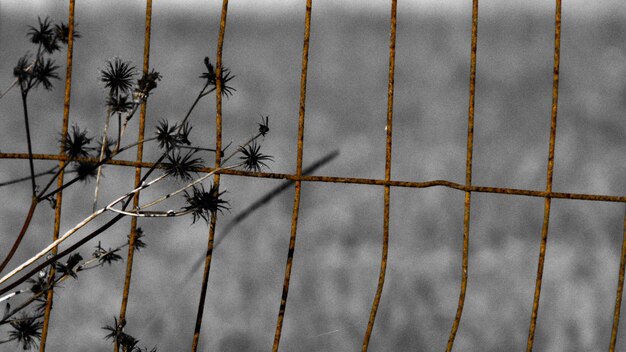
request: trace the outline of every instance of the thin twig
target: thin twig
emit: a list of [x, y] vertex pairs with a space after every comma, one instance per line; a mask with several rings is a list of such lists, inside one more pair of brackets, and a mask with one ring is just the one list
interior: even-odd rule
[[[109, 122], [112, 110], [111, 106], [108, 106], [106, 114], [103, 134], [100, 153], [99, 156], [99, 162], [102, 162], [105, 156], [105, 151], [108, 147], [107, 134], [109, 126]], [[92, 212], [96, 212], [97, 202], [99, 191], [100, 180], [102, 169], [102, 164], [98, 166], [97, 171], [96, 181], [94, 193], [94, 198], [93, 203]], [[112, 91], [109, 95], [109, 99], [113, 98], [112, 97]]]

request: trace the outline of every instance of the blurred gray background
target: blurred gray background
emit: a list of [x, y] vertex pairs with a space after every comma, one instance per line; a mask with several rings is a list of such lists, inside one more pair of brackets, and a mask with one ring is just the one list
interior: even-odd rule
[[[281, 344], [281, 351], [354, 351], [360, 348], [377, 282], [381, 249], [383, 189], [377, 186], [304, 183], [294, 264]], [[537, 0], [516, 4], [480, 1], [473, 181], [475, 185], [544, 190], [549, 137], [554, 29], [554, 2]], [[357, 1], [313, 1], [304, 152], [304, 167], [337, 150], [341, 154], [314, 174], [383, 179], [388, 65], [389, 3], [377, 0], [367, 5]], [[392, 179], [418, 181], [441, 179], [464, 183], [466, 145], [471, 18], [471, 1], [404, 3], [398, 4]], [[623, 195], [626, 166], [625, 142], [626, 5], [619, 1], [566, 1], [563, 8], [560, 93], [553, 191]], [[390, 244], [387, 278], [370, 346], [371, 351], [427, 351], [444, 349], [456, 309], [460, 280], [464, 192], [440, 187], [424, 189], [392, 189]], [[234, 226], [230, 222], [249, 205], [281, 185], [283, 181], [225, 176], [221, 181], [233, 209], [219, 218], [200, 347], [202, 351], [268, 351], [273, 341], [290, 231], [293, 186]], [[537, 351], [605, 351], [609, 345], [625, 210], [622, 204], [554, 199], [535, 345]], [[271, 172], [295, 173], [300, 66], [304, 23], [304, 1], [230, 1], [223, 60], [237, 77], [231, 83], [238, 91], [223, 104], [225, 142], [242, 143], [255, 131], [260, 114], [269, 115], [271, 132], [263, 142], [263, 151], [274, 156]], [[471, 207], [469, 281], [465, 308], [455, 347], [456, 351], [499, 351], [524, 349], [532, 304], [544, 202], [541, 198], [473, 193]], [[191, 271], [205, 252], [208, 226], [186, 219], [140, 220], [148, 246], [136, 255], [126, 331], [150, 347], [157, 344], [160, 351], [182, 351], [190, 346], [200, 288], [201, 270]], [[221, 2], [154, 1], [151, 64], [164, 77], [148, 103], [147, 134], [152, 134], [158, 120], [180, 121], [201, 87], [204, 55], [215, 61]], [[106, 92], [97, 77], [107, 61], [116, 56], [142, 66], [144, 5], [141, 1], [78, 1], [75, 18], [82, 37], [75, 43], [71, 121], [99, 136], [104, 124]], [[112, 323], [120, 308], [125, 263], [85, 272], [57, 290], [47, 351], [110, 351], [102, 326]], [[67, 22], [66, 1], [1, 1], [0, 6], [0, 90], [12, 83], [12, 70], [20, 55], [36, 49], [25, 37], [29, 25], [37, 25], [37, 16]], [[63, 82], [58, 80], [54, 92], [39, 90], [31, 95], [31, 124], [35, 153], [57, 153], [63, 106]], [[1, 188], [0, 255], [4, 255], [19, 230], [29, 204], [29, 183]], [[26, 152], [19, 94], [15, 89], [0, 101], [1, 152]], [[50, 242], [54, 213], [47, 205], [42, 205], [11, 268]], [[77, 185], [64, 193], [62, 232], [89, 215], [94, 183]], [[193, 112], [193, 142], [209, 148], [214, 143], [215, 100], [211, 95]], [[132, 169], [109, 166], [104, 171], [102, 205], [132, 187]], [[26, 160], [0, 160], [0, 182], [28, 175]], [[128, 219], [97, 238], [107, 248], [124, 243], [128, 230]], [[181, 184], [172, 181], [141, 194], [148, 200]], [[79, 237], [111, 218], [107, 214], [75, 236]], [[137, 119], [133, 119], [126, 140], [136, 139]], [[56, 54], [62, 78], [65, 71], [65, 54]], [[144, 160], [156, 160], [156, 148], [148, 146]], [[34, 165], [39, 172], [55, 163], [40, 161]], [[97, 240], [80, 252], [88, 257]], [[622, 328], [617, 349], [626, 347]], [[135, 159], [134, 149], [120, 158]], [[175, 199], [163, 209], [183, 204]]]

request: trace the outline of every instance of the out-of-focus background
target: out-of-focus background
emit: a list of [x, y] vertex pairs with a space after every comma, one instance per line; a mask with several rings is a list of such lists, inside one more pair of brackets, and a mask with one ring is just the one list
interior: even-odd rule
[[[295, 258], [281, 344], [281, 351], [358, 351], [366, 327], [378, 277], [382, 231], [383, 188], [376, 186], [304, 183]], [[554, 3], [540, 0], [512, 4], [488, 0], [480, 3], [473, 175], [474, 185], [544, 190], [549, 138], [554, 30]], [[315, 171], [316, 175], [383, 178], [388, 64], [389, 2], [313, 1], [304, 148], [304, 167], [338, 150], [339, 156]], [[471, 16], [471, 1], [404, 3], [398, 4], [392, 179], [418, 181], [444, 179], [464, 184], [466, 146]], [[567, 1], [563, 8], [560, 92], [553, 191], [621, 195], [625, 188], [626, 157], [625, 148], [626, 5], [619, 1]], [[392, 190], [388, 274], [370, 346], [371, 351], [427, 351], [444, 349], [456, 310], [460, 281], [464, 192], [440, 188]], [[231, 222], [247, 207], [282, 185], [284, 181], [226, 176], [221, 181], [233, 209], [219, 218], [200, 346], [202, 351], [266, 351], [272, 345], [289, 239], [293, 194], [292, 186], [237, 224]], [[609, 345], [625, 208], [622, 204], [554, 199], [535, 346], [538, 351], [603, 351]], [[224, 141], [242, 144], [256, 129], [261, 115], [269, 115], [271, 131], [263, 142], [263, 151], [274, 156], [271, 172], [295, 173], [299, 89], [305, 1], [230, 1], [222, 61], [233, 71], [236, 93], [224, 102]], [[457, 351], [501, 351], [524, 349], [530, 320], [544, 203], [540, 198], [473, 193], [471, 210], [469, 280], [465, 309], [455, 345]], [[135, 257], [126, 331], [159, 351], [180, 351], [189, 348], [195, 319], [208, 226], [183, 218], [140, 220], [148, 246]], [[152, 134], [158, 120], [180, 121], [202, 86], [203, 57], [215, 58], [221, 2], [154, 1], [150, 65], [164, 76], [148, 103], [147, 134]], [[96, 137], [102, 132], [105, 113], [105, 90], [98, 77], [107, 60], [117, 57], [142, 65], [144, 5], [141, 1], [79, 1], [75, 9], [80, 36], [75, 45], [70, 120]], [[103, 326], [112, 323], [119, 310], [125, 266], [123, 262], [84, 273], [57, 289], [47, 351], [110, 351]], [[0, 89], [5, 90], [13, 80], [12, 71], [20, 55], [36, 49], [26, 38], [27, 28], [48, 15], [53, 22], [67, 21], [67, 3], [59, 1], [1, 1], [0, 6]], [[63, 82], [58, 80], [52, 93], [39, 89], [30, 98], [34, 153], [57, 153], [63, 106]], [[5, 254], [21, 226], [30, 201], [28, 182], [0, 189], [0, 256]], [[0, 151], [26, 152], [20, 97], [16, 89], [0, 100]], [[10, 268], [50, 242], [54, 212], [43, 204]], [[89, 215], [94, 183], [77, 185], [64, 193], [62, 232]], [[192, 118], [194, 143], [207, 147], [214, 144], [215, 101], [213, 96], [202, 101]], [[104, 169], [102, 204], [132, 188], [134, 169], [109, 166]], [[81, 251], [86, 258], [99, 240], [107, 248], [123, 243], [129, 230], [127, 221], [119, 223]], [[27, 160], [0, 160], [0, 182], [29, 175]], [[147, 200], [181, 184], [173, 181], [141, 195]], [[150, 145], [143, 160], [156, 160], [158, 151]], [[64, 78], [66, 55], [57, 53], [56, 59]], [[127, 141], [136, 138], [137, 120], [132, 120]], [[54, 166], [52, 162], [37, 161], [38, 172]], [[109, 220], [106, 215], [76, 237]], [[619, 334], [618, 349], [626, 347], [623, 332]], [[134, 149], [120, 158], [135, 159]], [[165, 207], [177, 208], [182, 202], [175, 200]], [[1, 345], [8, 352], [15, 345]], [[210, 165], [213, 155], [203, 156]]]

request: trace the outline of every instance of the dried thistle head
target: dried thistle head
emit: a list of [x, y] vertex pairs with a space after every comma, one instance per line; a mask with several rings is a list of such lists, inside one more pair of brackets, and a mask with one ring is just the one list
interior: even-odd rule
[[253, 142], [246, 147], [240, 147], [239, 151], [243, 154], [240, 158], [243, 161], [244, 165], [243, 165], [246, 170], [256, 172], [261, 172], [263, 167], [270, 168], [264, 161], [272, 161], [273, 159], [271, 156], [262, 154], [260, 151], [260, 145], [255, 142]]
[[192, 192], [185, 191], [184, 195], [188, 205], [183, 209], [187, 210], [191, 210], [193, 215], [193, 224], [200, 218], [204, 219], [208, 224], [210, 221], [210, 215], [215, 215], [219, 210], [220, 214], [224, 210], [229, 210], [229, 202], [222, 199], [221, 197], [226, 191], [219, 192], [218, 185], [213, 184], [208, 192], [207, 192], [202, 184], [199, 186], [193, 186]]
[[[217, 75], [215, 70], [208, 57], [205, 57], [204, 62], [208, 72], [205, 72], [199, 77], [207, 80], [207, 85], [213, 86], [213, 90], [217, 89]], [[222, 95], [228, 96], [233, 94], [233, 92], [237, 90], [232, 87], [227, 85], [228, 82], [232, 80], [235, 76], [231, 75], [230, 69], [223, 67], [221, 71]]]
[[31, 26], [29, 26], [30, 29], [27, 35], [32, 43], [36, 44], [40, 44], [44, 49], [47, 53], [52, 53], [60, 49], [60, 47], [58, 44], [58, 40], [52, 27], [51, 28], [52, 23], [50, 22], [48, 17], [46, 17], [43, 22], [38, 17], [39, 26], [38, 28]]
[[260, 132], [258, 133], [264, 137], [270, 130], [269, 125], [269, 116], [261, 116], [261, 123], [258, 123], [259, 127], [258, 131]]
[[199, 169], [203, 167], [203, 160], [200, 158], [194, 158], [195, 150], [192, 150], [183, 155], [180, 151], [171, 151], [167, 156], [168, 162], [164, 163], [164, 168], [165, 172], [174, 177], [179, 178], [184, 181], [193, 180], [192, 173], [197, 173]]
[[[141, 239], [145, 237], [145, 236], [144, 232], [141, 227], [138, 227], [135, 232], [135, 236], [134, 249], [139, 252], [141, 249], [147, 247], [146, 243]], [[130, 235], [131, 234], [127, 235], [128, 242], [130, 245]]]
[[139, 81], [138, 79], [136, 92], [140, 94], [147, 95], [154, 89], [157, 87], [157, 81], [160, 81], [162, 79], [162, 75], [158, 72], [153, 69], [150, 72], [143, 74]]
[[104, 83], [106, 88], [109, 88], [110, 95], [115, 96], [121, 93], [125, 93], [131, 90], [133, 77], [135, 74], [135, 67], [129, 62], [125, 62], [116, 57], [113, 61], [107, 61], [107, 68], [101, 71], [101, 75], [100, 80]]
[[[113, 154], [111, 147], [116, 145], [117, 141], [111, 137], [107, 136], [104, 148], [104, 154], [105, 158], [110, 159]], [[102, 150], [102, 139], [98, 139], [98, 146], [96, 149], [98, 152]]]
[[20, 83], [26, 81], [31, 75], [33, 71], [31, 66], [29, 62], [30, 58], [30, 54], [26, 54], [18, 59], [18, 64], [14, 67], [13, 74], [14, 76]]
[[10, 340], [15, 340], [18, 344], [22, 344], [23, 350], [29, 350], [38, 346], [38, 342], [41, 338], [41, 330], [43, 327], [43, 322], [37, 317], [30, 317], [23, 313], [21, 316], [11, 321], [10, 323], [12, 330], [8, 332]]
[[122, 260], [122, 257], [119, 255], [115, 253], [119, 251], [119, 247], [118, 249], [109, 248], [109, 250], [104, 252], [99, 258], [99, 261], [102, 265], [106, 263], [110, 265], [114, 262]]
[[62, 276], [70, 276], [76, 279], [77, 277], [76, 269], [78, 264], [84, 258], [78, 253], [72, 253], [65, 264], [57, 262], [55, 266], [56, 266], [56, 272]]
[[[69, 26], [62, 22], [59, 24], [55, 24], [54, 32], [55, 38], [59, 41], [64, 44], [68, 44], [69, 40]], [[77, 25], [74, 26], [74, 31], [73, 36], [75, 39], [81, 37], [80, 33], [75, 29]]]
[[87, 137], [88, 132], [86, 129], [81, 131], [77, 125], [73, 125], [71, 133], [68, 133], [66, 137], [63, 142], [63, 148], [66, 155], [71, 158], [88, 157], [90, 152], [94, 149], [88, 145], [91, 143], [92, 138]]
[[156, 137], [160, 148], [166, 151], [170, 151], [176, 147], [178, 143], [178, 136], [176, 132], [178, 128], [177, 124], [170, 126], [167, 120], [164, 119], [158, 122], [156, 133]]
[[60, 79], [60, 78], [56, 71], [60, 67], [54, 64], [54, 60], [48, 59], [41, 59], [44, 61], [38, 61], [34, 66], [32, 75], [34, 79], [34, 87], [42, 84], [46, 90], [52, 90], [53, 86], [50, 80], [53, 79]]
[[110, 108], [112, 113], [125, 113], [131, 110], [134, 106], [134, 101], [130, 100], [128, 95], [119, 95], [115, 96], [110, 96], [107, 100], [106, 105]]
[[88, 182], [92, 179], [95, 179], [97, 176], [97, 167], [93, 164], [89, 162], [83, 162], [81, 161], [76, 163], [73, 170], [77, 176], [80, 181]]

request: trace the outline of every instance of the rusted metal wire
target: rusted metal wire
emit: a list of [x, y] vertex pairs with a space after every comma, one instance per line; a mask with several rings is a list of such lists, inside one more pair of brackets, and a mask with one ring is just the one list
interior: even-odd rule
[[306, 5], [305, 26], [302, 55], [301, 78], [299, 108], [298, 139], [297, 146], [296, 175], [294, 202], [292, 213], [292, 217], [290, 239], [284, 276], [284, 280], [276, 326], [272, 352], [277, 352], [279, 346], [287, 301], [291, 274], [295, 249], [300, 200], [301, 188], [303, 145], [307, 78], [308, 68], [308, 60], [312, 6], [312, 0], [307, 0]]
[[[126, 316], [130, 287], [132, 276], [132, 271], [137, 228], [137, 218], [132, 216], [131, 221], [128, 250], [125, 279], [119, 316], [119, 321], [122, 327], [126, 325]], [[145, 30], [144, 35], [143, 75], [147, 75], [149, 71], [150, 45], [151, 33], [152, 7], [152, 0], [146, 0]], [[144, 140], [147, 100], [143, 100], [141, 107], [139, 121], [138, 141]], [[136, 189], [140, 185], [142, 169], [141, 167], [135, 167], [135, 180], [134, 185]], [[143, 143], [137, 144], [137, 162], [141, 162], [143, 157]], [[139, 192], [137, 192], [133, 198], [133, 206], [136, 208], [139, 204]], [[115, 352], [119, 350], [119, 343], [114, 343]]]
[[621, 255], [617, 289], [616, 296], [612, 330], [609, 351], [614, 352], [617, 340], [618, 327], [619, 323], [621, 308], [621, 303], [623, 294], [623, 290], [626, 267], [626, 206], [625, 209], [623, 228], [623, 234]]
[[[295, 181], [300, 180], [304, 182], [316, 182], [350, 184], [356, 184], [410, 188], [426, 188], [438, 186], [464, 191], [526, 196], [532, 197], [611, 202], [626, 203], [626, 196], [600, 195], [579, 193], [539, 191], [523, 189], [497, 187], [479, 186], [473, 185], [469, 186], [446, 180], [436, 180], [420, 182], [377, 179], [306, 175], [299, 176], [294, 174], [254, 172], [229, 169], [231, 170], [221, 170], [215, 173], [249, 177], [289, 180]], [[160, 167], [154, 163], [123, 160], [110, 160], [105, 163], [112, 165], [149, 168]], [[33, 154], [33, 159], [48, 160], [70, 160], [65, 156], [38, 154]], [[22, 153], [0, 153], [0, 159], [27, 159], [29, 155]], [[95, 158], [78, 158], [74, 160], [95, 163], [99, 161]], [[197, 170], [203, 173], [215, 171], [214, 168], [205, 167]]]
[[[478, 0], [473, 0], [472, 11], [472, 22], [471, 43], [470, 66], [469, 99], [468, 120], [467, 154], [466, 155], [466, 178], [465, 183], [466, 187], [471, 186], [472, 174], [473, 139], [474, 123], [475, 90], [476, 76], [477, 38], [478, 12]], [[445, 350], [449, 352], [452, 350], [456, 334], [460, 324], [464, 306], [467, 287], [468, 275], [468, 261], [469, 235], [471, 200], [471, 191], [467, 190], [465, 192], [462, 258], [461, 284], [456, 314], [450, 334], [447, 346]]]
[[[388, 80], [386, 130], [386, 144], [385, 181], [391, 180], [392, 135], [393, 100], [394, 94], [395, 51], [396, 41], [397, 9], [397, 0], [392, 0], [391, 5], [390, 35], [389, 48], [389, 67]], [[366, 352], [368, 348], [383, 290], [387, 265], [389, 236], [390, 194], [390, 185], [384, 185], [384, 210], [382, 248], [379, 277], [375, 296], [371, 308], [370, 315], [366, 331], [364, 335], [362, 346], [362, 351]]]
[[[322, 182], [384, 186], [384, 213], [382, 254], [378, 284], [362, 346], [363, 351], [367, 351], [384, 285], [388, 254], [390, 194], [390, 187], [423, 188], [442, 186], [463, 191], [465, 195], [461, 286], [457, 310], [447, 345], [447, 351], [451, 351], [459, 327], [465, 301], [468, 277], [468, 253], [471, 200], [471, 192], [478, 192], [539, 197], [544, 198], [544, 212], [535, 291], [526, 351], [532, 351], [537, 320], [547, 242], [551, 202], [552, 198], [626, 203], [626, 196], [621, 196], [552, 192], [558, 95], [561, 18], [561, 0], [556, 0], [554, 62], [552, 98], [551, 123], [546, 190], [540, 191], [521, 189], [475, 186], [471, 184], [473, 144], [478, 8], [478, 0], [473, 0], [472, 17], [472, 34], [470, 72], [470, 100], [468, 116], [468, 134], [465, 185], [445, 180], [435, 180], [423, 182], [391, 180], [391, 158], [396, 21], [397, 0], [392, 0], [387, 121], [385, 179], [352, 178], [302, 175], [302, 166], [306, 88], [312, 0], [307, 0], [302, 65], [296, 174], [254, 172], [238, 170], [221, 170], [214, 175], [214, 183], [219, 186], [220, 174], [296, 181], [290, 240], [273, 350], [278, 351], [284, 317], [294, 256], [302, 182]], [[222, 55], [228, 0], [223, 0], [216, 60], [216, 150], [221, 150], [222, 140], [222, 83], [220, 79], [222, 70]], [[192, 347], [193, 351], [197, 351], [210, 270], [217, 217], [213, 214], [211, 218], [203, 278]], [[614, 351], [617, 337], [626, 265], [626, 214], [625, 210], [623, 240], [611, 338], [610, 351]], [[69, 36], [62, 138], [66, 138], [69, 118], [74, 19], [74, 0], [70, 0]], [[125, 324], [132, 269], [137, 220], [134, 216], [131, 220], [129, 249], [124, 288], [120, 313], [120, 323]], [[60, 188], [63, 184], [63, 167], [70, 159], [64, 155], [62, 142], [60, 154], [0, 153], [0, 159], [58, 160], [61, 171], [57, 183]], [[138, 144], [137, 161], [119, 160], [107, 160], [105, 164], [135, 167], [135, 186], [140, 181], [142, 168], [159, 168], [158, 163], [143, 162], [143, 144]], [[152, 0], [147, 0], [143, 73], [148, 73]], [[50, 289], [45, 312], [40, 351], [44, 351], [48, 332], [53, 293]], [[56, 197], [55, 221], [53, 238], [58, 238], [62, 204], [62, 191]], [[139, 128], [139, 140], [143, 139], [145, 128], [146, 102], [141, 105]], [[215, 168], [201, 168], [199, 172], [210, 172], [221, 166], [221, 153], [216, 153]], [[97, 158], [78, 158], [79, 161], [98, 162]], [[134, 205], [138, 206], [139, 194], [133, 200]], [[30, 218], [35, 208], [31, 207]], [[54, 268], [49, 275], [54, 276]]]
[[[67, 58], [64, 100], [64, 110], [63, 114], [61, 139], [59, 155], [64, 157], [65, 153], [65, 140], [67, 136], [69, 121], [69, 116], [71, 97], [72, 69], [74, 38], [74, 30], [75, 0], [69, 0], [68, 31]], [[51, 311], [53, 303], [54, 293], [54, 288], [52, 287], [47, 292], [43, 324], [39, 348], [40, 352], [45, 351], [49, 327]], [[55, 218], [52, 241], [57, 241], [60, 231], [61, 215], [63, 196], [62, 190], [56, 195]], [[57, 179], [57, 184], [59, 188], [63, 185], [64, 175], [64, 170], [67, 160], [59, 160], [59, 167], [60, 172]], [[48, 279], [50, 282], [54, 281], [55, 273], [55, 267], [51, 266]], [[52, 250], [53, 255], [57, 255], [57, 247]]]
[[[223, 89], [222, 74], [222, 57], [228, 5], [228, 0], [223, 0], [220, 21], [220, 28], [218, 36], [218, 40], [216, 58], [216, 143], [215, 151], [222, 151], [222, 93]], [[204, 308], [212, 259], [212, 254], [214, 246], [214, 240], [217, 217], [217, 213], [212, 213], [209, 230], [207, 248], [200, 295], [195, 324], [191, 350], [194, 352], [198, 350], [199, 339], [203, 317]], [[222, 152], [215, 152], [215, 169], [219, 168], [221, 164]], [[220, 174], [215, 174], [213, 182], [219, 190]]]
[[[556, 0], [555, 23], [554, 60], [552, 97], [551, 120], [549, 150], [547, 173], [546, 192], [551, 192], [552, 188], [556, 130], [557, 117], [560, 51], [561, 17], [561, 0]], [[544, 216], [542, 228], [540, 249], [535, 289], [532, 312], [527, 343], [527, 352], [532, 351], [533, 347], [539, 303], [547, 242], [550, 211], [551, 198], [546, 197], [544, 203]]]

